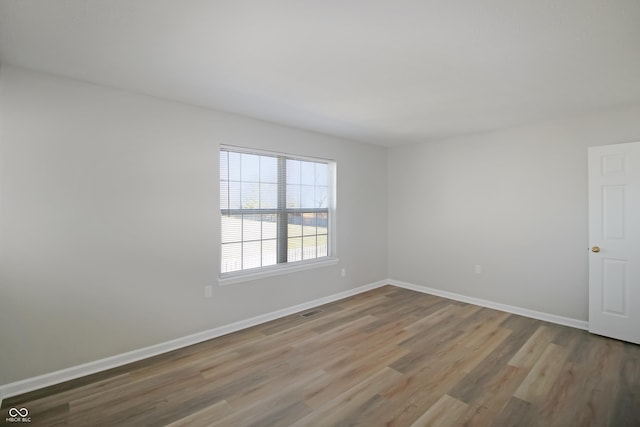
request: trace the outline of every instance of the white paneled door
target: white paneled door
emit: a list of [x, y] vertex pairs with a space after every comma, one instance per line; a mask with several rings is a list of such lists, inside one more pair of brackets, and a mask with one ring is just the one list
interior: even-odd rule
[[595, 147], [589, 148], [589, 258], [589, 332], [640, 344], [640, 142]]

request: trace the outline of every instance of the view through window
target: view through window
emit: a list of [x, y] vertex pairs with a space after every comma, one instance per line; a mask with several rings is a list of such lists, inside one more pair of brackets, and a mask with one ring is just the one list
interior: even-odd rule
[[330, 256], [330, 216], [332, 189], [332, 162], [327, 160], [309, 159], [281, 154], [275, 154], [223, 147], [220, 151], [220, 196], [222, 241], [221, 246], [221, 270], [222, 274], [326, 257]]

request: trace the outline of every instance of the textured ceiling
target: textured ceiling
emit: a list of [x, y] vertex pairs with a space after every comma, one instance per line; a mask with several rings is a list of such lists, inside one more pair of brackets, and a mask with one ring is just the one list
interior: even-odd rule
[[321, 0], [227, 0], [0, 0], [0, 62], [226, 111], [360, 141], [391, 146], [513, 126], [640, 102], [640, 0], [419, 0]]

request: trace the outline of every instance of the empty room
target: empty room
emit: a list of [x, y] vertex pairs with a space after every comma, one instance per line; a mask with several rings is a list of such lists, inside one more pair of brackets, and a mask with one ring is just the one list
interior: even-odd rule
[[640, 426], [640, 4], [637, 0], [321, 1], [299, 0], [0, 0], [0, 425], [73, 426]]

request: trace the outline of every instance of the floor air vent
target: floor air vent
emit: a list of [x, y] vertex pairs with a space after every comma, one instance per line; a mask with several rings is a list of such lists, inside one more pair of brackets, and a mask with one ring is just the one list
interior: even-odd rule
[[313, 316], [317, 314], [322, 312], [322, 310], [314, 310], [303, 314], [301, 314], [301, 318], [302, 317], [308, 318]]

